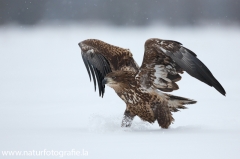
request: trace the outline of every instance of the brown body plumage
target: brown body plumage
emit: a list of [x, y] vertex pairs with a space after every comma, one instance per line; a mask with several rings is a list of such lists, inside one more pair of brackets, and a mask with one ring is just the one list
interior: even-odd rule
[[192, 76], [207, 84], [216, 88], [221, 94], [225, 95], [225, 91], [218, 81], [214, 77], [208, 69], [196, 56], [193, 52], [183, 47], [179, 42], [159, 39], [150, 39], [145, 42], [145, 50], [143, 62], [141, 68], [137, 65], [132, 56], [131, 52], [127, 49], [120, 48], [95, 39], [89, 39], [78, 44], [82, 50], [82, 56], [90, 78], [92, 73], [95, 88], [96, 90], [96, 81], [98, 82], [99, 94], [102, 97], [104, 93], [105, 84], [113, 88], [118, 95], [126, 104], [126, 109], [124, 113], [124, 117], [122, 122], [122, 126], [127, 127], [131, 126], [131, 122], [136, 115], [140, 117], [141, 119], [152, 123], [156, 120], [162, 128], [168, 128], [170, 124], [174, 121], [171, 112], [175, 112], [179, 109], [184, 109], [186, 104], [194, 104], [196, 101], [181, 97], [170, 95], [160, 91], [170, 92], [179, 88], [176, 82], [181, 79], [180, 73], [187, 72]]

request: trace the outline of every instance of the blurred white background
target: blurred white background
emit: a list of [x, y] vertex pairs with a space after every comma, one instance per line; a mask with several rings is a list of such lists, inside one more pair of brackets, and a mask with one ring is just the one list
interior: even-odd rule
[[[237, 11], [229, 8], [230, 2], [221, 1], [213, 10], [207, 8], [217, 2], [203, 1], [202, 5], [192, 5], [198, 2], [191, 1], [191, 5], [183, 6], [189, 1], [171, 1], [164, 3], [160, 1], [148, 2], [147, 9], [142, 11], [141, 7], [146, 7], [145, 1], [113, 2], [100, 1], [0, 1], [1, 24], [0, 31], [0, 151], [7, 150], [17, 151], [22, 150], [59, 150], [84, 149], [89, 152], [89, 158], [149, 158], [153, 157], [176, 158], [231, 158], [236, 159], [240, 157], [240, 116], [239, 97], [240, 92], [238, 80], [240, 76], [239, 71], [240, 30]], [[89, 78], [82, 60], [78, 42], [91, 38], [96, 38], [117, 46], [130, 49], [139, 66], [142, 61], [144, 49], [144, 42], [149, 38], [154, 37], [179, 41], [186, 47], [195, 52], [198, 56], [208, 67], [223, 86], [227, 93], [226, 98], [212, 88], [191, 77], [185, 73], [182, 80], [178, 83], [181, 89], [172, 93], [173, 94], [198, 100], [197, 104], [188, 106], [189, 109], [174, 113], [175, 123], [167, 130], [158, 128], [158, 123], [148, 124], [135, 117], [132, 128], [122, 129], [120, 125], [125, 106], [124, 102], [117, 96], [113, 90], [107, 87], [104, 98], [100, 98]], [[231, 1], [231, 7], [239, 5], [238, 1]], [[101, 19], [101, 15], [108, 16], [112, 18]], [[172, 15], [168, 14], [172, 8]], [[149, 18], [147, 22], [145, 15]], [[225, 18], [225, 14], [230, 18]]]

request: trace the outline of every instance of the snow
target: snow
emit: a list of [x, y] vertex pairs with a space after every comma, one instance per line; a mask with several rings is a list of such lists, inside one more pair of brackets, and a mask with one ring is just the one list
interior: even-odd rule
[[[223, 159], [227, 158], [236, 159], [240, 157], [240, 119], [239, 114], [240, 110], [239, 63], [240, 37], [240, 28], [233, 26], [203, 26], [195, 28], [188, 27], [177, 28], [160, 25], [155, 25], [144, 28], [126, 28], [106, 26], [86, 26], [78, 24], [70, 25], [47, 25], [33, 27], [5, 26], [0, 26], [0, 120], [0, 151], [5, 150], [17, 151], [22, 150], [54, 150], [71, 151], [72, 149], [88, 151], [88, 158], [112, 158], [116, 159], [131, 158], [164, 158], [171, 159], [214, 158]], [[125, 105], [123, 101], [119, 98], [111, 88], [107, 87], [104, 98], [100, 98], [94, 91], [93, 82], [89, 81], [88, 75], [82, 60], [78, 43], [83, 40], [91, 38], [99, 39], [117, 46], [130, 49], [139, 66], [143, 57], [144, 42], [149, 38], [156, 38], [154, 37], [179, 41], [186, 47], [195, 52], [198, 56], [208, 67], [224, 87], [227, 93], [226, 98], [214, 89], [196, 80], [185, 73], [182, 80], [178, 82], [180, 90], [171, 93], [199, 101], [195, 105], [188, 105], [189, 109], [174, 113], [175, 122], [168, 130], [159, 128], [157, 122], [150, 124], [135, 118], [131, 128], [120, 128]], [[15, 158], [25, 158], [19, 156]]]

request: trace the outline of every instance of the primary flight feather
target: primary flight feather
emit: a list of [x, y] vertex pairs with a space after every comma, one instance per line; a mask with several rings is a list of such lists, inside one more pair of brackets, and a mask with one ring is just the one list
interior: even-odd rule
[[181, 74], [185, 71], [190, 75], [203, 82], [219, 91], [222, 95], [226, 94], [225, 90], [212, 74], [208, 68], [197, 58], [196, 54], [187, 48], [183, 47], [181, 43], [175, 41], [154, 38], [146, 40], [145, 44], [145, 49], [143, 61], [141, 67], [138, 66], [134, 59], [130, 50], [117, 47], [96, 39], [91, 39], [85, 40], [79, 43], [81, 50], [83, 60], [90, 78], [91, 79], [91, 76], [94, 82], [95, 91], [98, 84], [99, 95], [103, 97], [105, 89], [105, 84], [113, 88], [118, 95], [126, 104], [126, 108], [122, 122], [123, 127], [130, 127], [133, 119], [137, 115], [143, 120], [152, 123], [157, 120], [159, 125], [163, 128], [168, 128], [169, 126], [174, 120], [171, 112], [175, 112], [179, 109], [184, 109], [186, 104], [193, 104], [197, 102], [190, 99], [167, 94], [162, 92], [171, 92], [178, 89], [177, 81], [181, 80]]

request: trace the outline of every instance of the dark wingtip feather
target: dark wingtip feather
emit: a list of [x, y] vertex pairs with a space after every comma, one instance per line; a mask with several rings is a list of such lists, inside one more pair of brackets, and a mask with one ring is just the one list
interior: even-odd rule
[[103, 98], [104, 90], [105, 86], [104, 88], [102, 84], [103, 77], [100, 72], [100, 71], [95, 68], [94, 67], [95, 74], [97, 78], [99, 93], [100, 98], [102, 96]]
[[198, 68], [197, 67], [198, 72], [200, 75], [201, 76], [204, 78], [204, 82], [210, 85], [211, 86], [212, 86], [220, 93], [225, 96], [226, 94], [225, 90], [224, 89], [220, 83], [218, 81], [213, 75], [209, 69], [196, 57], [193, 57], [193, 60]]
[[190, 50], [183, 47], [180, 48], [181, 53], [183, 56], [183, 58], [177, 59], [176, 62], [187, 72], [194, 77], [207, 84], [210, 86], [212, 86], [223, 95], [227, 94], [226, 93], [224, 89], [204, 63], [203, 63], [197, 58], [196, 54], [191, 51]]
[[[99, 95], [101, 97], [105, 96], [104, 95], [105, 90], [105, 86], [102, 85], [102, 81], [106, 75], [107, 74], [112, 71], [109, 64], [107, 60], [101, 55], [97, 55], [93, 57], [95, 58], [94, 60], [88, 57], [85, 57], [83, 54], [82, 56], [83, 60], [86, 67], [87, 71], [89, 75], [90, 80], [91, 82], [91, 75], [94, 83], [94, 89], [96, 92], [96, 85], [98, 85]], [[98, 68], [100, 66], [103, 68]]]
[[99, 83], [99, 74], [96, 68], [94, 68], [94, 70], [97, 80], [98, 84], [99, 96], [101, 96], [101, 85]]
[[224, 96], [226, 96], [226, 92], [219, 82], [215, 79], [218, 83], [219, 84], [214, 84], [213, 87], [217, 90]]
[[90, 66], [88, 64], [84, 56], [82, 56], [82, 58], [84, 62], [84, 64], [87, 70], [90, 80], [91, 82], [91, 77], [89, 69]]
[[93, 66], [88, 62], [90, 70], [91, 73], [93, 78], [94, 84], [94, 89], [96, 92], [96, 81], [95, 74], [93, 68]]

